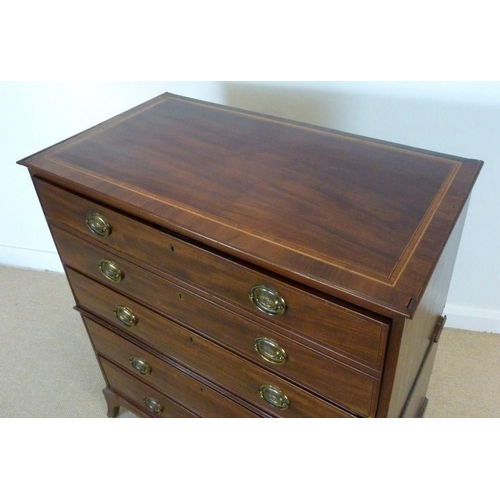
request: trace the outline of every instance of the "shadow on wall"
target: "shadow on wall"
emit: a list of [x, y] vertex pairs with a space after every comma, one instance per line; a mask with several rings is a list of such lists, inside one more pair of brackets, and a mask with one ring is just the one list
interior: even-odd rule
[[447, 99], [445, 94], [427, 95], [412, 95], [410, 85], [406, 94], [390, 94], [390, 87], [385, 89], [375, 82], [371, 93], [369, 85], [361, 87], [354, 82], [351, 90], [337, 88], [334, 81], [328, 89], [328, 84], [318, 85], [311, 83], [283, 83], [223, 82], [222, 87], [222, 102], [226, 105], [338, 130], [452, 155], [481, 159], [489, 163], [493, 160], [500, 161], [500, 156], [493, 145], [497, 144], [500, 131], [500, 107], [482, 105], [478, 103]]
[[223, 88], [222, 93], [225, 104], [234, 107], [306, 123], [330, 128], [334, 128], [335, 119], [343, 110], [340, 95], [312, 88], [301, 89], [283, 86], [276, 84], [260, 84], [229, 82], [222, 83]]
[[[350, 133], [432, 150], [432, 146], [419, 143], [417, 134], [408, 132], [423, 125], [418, 119], [418, 110], [422, 111], [425, 104], [409, 98], [403, 99], [392, 96], [385, 96], [375, 92], [371, 94], [364, 93], [354, 84], [351, 92], [335, 88], [335, 82], [329, 90], [324, 85], [279, 83], [225, 82], [222, 86], [222, 95], [224, 104], [235, 107]], [[431, 106], [424, 112], [425, 120], [433, 120], [438, 111]]]
[[[222, 96], [224, 104], [235, 107], [349, 133], [420, 147], [425, 147], [411, 141], [404, 141], [405, 135], [397, 132], [411, 128], [415, 110], [421, 110], [424, 103], [409, 98], [403, 99], [374, 92], [370, 94], [362, 91], [354, 84], [352, 90], [338, 89], [333, 82], [331, 88], [306, 82], [302, 85], [298, 82], [293, 84], [281, 83], [223, 82], [222, 87]], [[438, 112], [430, 107], [425, 114], [428, 119], [432, 119], [431, 115]]]

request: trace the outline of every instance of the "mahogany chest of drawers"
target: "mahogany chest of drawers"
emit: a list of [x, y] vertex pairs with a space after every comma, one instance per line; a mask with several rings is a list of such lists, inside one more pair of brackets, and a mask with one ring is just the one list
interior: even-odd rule
[[422, 415], [439, 335], [445, 320], [442, 314], [470, 194], [483, 162], [411, 148], [172, 95], [167, 93], [19, 162], [29, 170], [106, 383], [104, 391], [110, 416], [115, 416], [120, 405], [140, 416], [183, 417], [393, 417]]

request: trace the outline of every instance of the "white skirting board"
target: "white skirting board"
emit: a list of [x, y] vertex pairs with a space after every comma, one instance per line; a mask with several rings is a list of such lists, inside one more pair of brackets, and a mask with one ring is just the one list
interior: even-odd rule
[[8, 266], [26, 268], [46, 271], [63, 272], [63, 267], [60, 259], [57, 253], [53, 252], [0, 245], [0, 264]]
[[447, 316], [446, 327], [481, 332], [500, 333], [500, 310], [495, 310], [460, 306], [453, 304], [447, 304], [443, 313]]
[[[447, 304], [445, 308], [444, 313], [447, 317], [446, 327], [467, 330], [482, 332], [500, 333], [500, 310], [493, 310], [460, 306], [455, 304]], [[45, 251], [0, 245], [0, 264], [10, 266], [57, 272], [63, 272], [63, 267], [57, 253]]]

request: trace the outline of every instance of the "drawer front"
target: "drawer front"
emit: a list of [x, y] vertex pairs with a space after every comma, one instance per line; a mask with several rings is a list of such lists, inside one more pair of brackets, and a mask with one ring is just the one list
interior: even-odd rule
[[[210, 341], [170, 321], [142, 306], [111, 291], [69, 269], [70, 282], [80, 308], [91, 312], [102, 319], [121, 329], [125, 333], [143, 342], [217, 385], [263, 411], [277, 417], [351, 417], [349, 413], [313, 395], [291, 383], [245, 360]], [[261, 397], [260, 388], [268, 385], [279, 388], [285, 393], [291, 402], [286, 411], [274, 407]], [[113, 310], [117, 305], [124, 305], [135, 317], [136, 323], [128, 327], [115, 317]]]
[[89, 319], [84, 317], [86, 327], [95, 349], [100, 355], [108, 358], [123, 369], [140, 378], [165, 395], [179, 402], [199, 416], [211, 418], [220, 417], [229, 418], [257, 417], [256, 414], [231, 401], [208, 386], [200, 382], [120, 336]]
[[[264, 321], [282, 328], [290, 329], [328, 349], [332, 349], [379, 371], [383, 365], [388, 329], [387, 324], [365, 315], [340, 306], [321, 297], [311, 294], [223, 257], [158, 230], [147, 224], [139, 222], [92, 201], [35, 179], [35, 184], [49, 222], [62, 223], [99, 244], [124, 254], [149, 266], [163, 271], [186, 283], [202, 289], [207, 293], [240, 309], [251, 315], [258, 321]], [[98, 213], [109, 226], [104, 237], [97, 235], [85, 224], [89, 213]], [[99, 225], [106, 227], [102, 219], [93, 222], [94, 230], [99, 231]], [[281, 314], [269, 314], [273, 311]]]
[[[263, 366], [259, 373], [268, 372], [270, 367], [279, 378], [290, 378], [346, 408], [362, 415], [371, 416], [375, 414], [379, 387], [379, 380], [344, 365], [267, 331], [263, 332], [266, 336], [256, 337], [251, 325], [225, 310], [187, 292], [182, 291], [182, 300], [178, 299], [179, 287], [169, 289], [166, 281], [163, 288], [154, 289], [156, 294], [163, 297], [172, 296], [173, 308], [178, 301], [179, 316], [185, 316], [193, 323], [205, 324], [205, 329], [224, 330], [225, 338], [233, 345], [238, 345], [243, 354]], [[226, 350], [218, 347], [212, 343], [130, 299], [79, 274], [71, 269], [66, 270], [79, 305], [118, 327], [123, 328], [129, 333], [184, 364], [188, 364], [194, 371], [199, 371], [199, 353], [204, 355], [203, 346], [215, 356], [225, 354]], [[265, 338], [278, 339], [278, 343], [286, 351], [287, 359], [283, 364], [277, 365], [264, 361], [254, 348], [255, 338]], [[128, 329], [115, 315], [114, 310], [119, 305], [128, 307], [138, 322]], [[211, 358], [204, 359], [207, 369], [212, 371], [220, 362]]]
[[195, 418], [195, 415], [161, 393], [122, 370], [113, 364], [102, 358], [99, 358], [100, 363], [105, 377], [109, 386], [117, 393], [152, 417], [189, 418]]
[[[380, 379], [380, 371], [368, 369], [363, 365], [332, 352], [327, 357], [313, 349], [305, 347], [295, 340], [286, 335], [268, 329], [178, 286], [158, 276], [148, 272], [109, 252], [86, 242], [52, 225], [52, 232], [60, 253], [63, 263], [123, 294], [127, 295], [155, 310], [185, 324], [218, 342], [233, 349], [242, 355], [275, 372], [300, 383], [326, 397], [341, 401], [343, 388], [348, 387], [351, 394], [357, 377], [364, 388], [363, 376], [353, 375], [353, 370], [343, 363], [349, 364], [358, 370], [367, 371], [371, 378]], [[255, 345], [261, 345], [262, 341], [257, 340], [269, 338], [285, 351], [286, 361], [279, 363], [267, 356], [259, 355]], [[120, 280], [109, 280], [109, 272], [102, 272], [102, 262], [109, 263], [118, 275]], [[333, 377], [339, 385], [333, 385], [328, 381]], [[342, 362], [334, 361], [331, 356]]]

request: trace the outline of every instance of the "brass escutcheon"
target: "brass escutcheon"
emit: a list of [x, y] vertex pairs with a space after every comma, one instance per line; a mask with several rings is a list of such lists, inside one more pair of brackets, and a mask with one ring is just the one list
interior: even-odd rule
[[123, 279], [123, 273], [114, 262], [105, 259], [100, 262], [99, 267], [100, 272], [102, 273], [104, 277], [113, 282], [118, 283]]
[[288, 409], [290, 402], [287, 396], [277, 387], [270, 385], [264, 385], [260, 387], [260, 396], [264, 399], [271, 405], [276, 408], [282, 410]]
[[132, 311], [125, 306], [117, 305], [113, 312], [117, 319], [125, 326], [130, 328], [137, 324], [138, 320], [136, 316], [134, 315]]
[[263, 337], [261, 338], [256, 338], [254, 342], [254, 347], [258, 354], [264, 359], [269, 362], [276, 364], [282, 364], [286, 361], [287, 357], [286, 351], [274, 340], [270, 338]]
[[249, 294], [249, 297], [252, 303], [262, 312], [269, 315], [276, 316], [283, 314], [286, 309], [286, 302], [280, 294], [271, 288], [263, 285], [253, 286]]
[[110, 225], [103, 216], [96, 212], [89, 212], [86, 218], [86, 222], [87, 226], [91, 232], [101, 237], [106, 237], [110, 234], [111, 230], [111, 226]]

